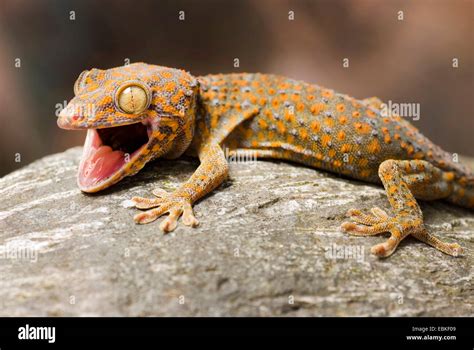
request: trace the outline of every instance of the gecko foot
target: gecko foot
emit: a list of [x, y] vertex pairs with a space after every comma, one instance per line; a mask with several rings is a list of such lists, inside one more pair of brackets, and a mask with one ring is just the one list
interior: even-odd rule
[[183, 223], [187, 226], [195, 227], [198, 226], [199, 222], [195, 217], [193, 213], [192, 204], [190, 200], [174, 193], [169, 193], [161, 189], [159, 190], [154, 190], [153, 194], [159, 198], [152, 199], [140, 197], [133, 197], [132, 200], [135, 204], [136, 208], [145, 209], [154, 208], [134, 216], [135, 223], [144, 224], [152, 222], [167, 213], [169, 214], [167, 218], [162, 221], [159, 228], [166, 233], [174, 230], [177, 226], [178, 219], [182, 214], [183, 218]]
[[388, 257], [394, 252], [398, 245], [404, 238], [410, 234], [416, 238], [424, 242], [449, 255], [456, 256], [460, 255], [463, 251], [461, 246], [456, 243], [450, 243], [444, 242], [429, 233], [424, 226], [421, 218], [409, 216], [403, 216], [395, 217], [389, 216], [386, 212], [376, 207], [371, 209], [372, 215], [364, 213], [356, 209], [350, 209], [347, 214], [351, 218], [352, 222], [344, 222], [341, 226], [342, 230], [352, 235], [361, 236], [370, 236], [385, 232], [389, 232], [391, 235], [389, 239], [383, 243], [377, 244], [371, 248], [371, 253], [380, 257]]

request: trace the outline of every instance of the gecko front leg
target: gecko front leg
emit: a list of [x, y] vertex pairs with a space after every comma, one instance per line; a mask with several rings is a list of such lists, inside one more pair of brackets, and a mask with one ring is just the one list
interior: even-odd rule
[[228, 174], [228, 164], [222, 149], [218, 144], [210, 144], [202, 146], [198, 151], [198, 154], [201, 164], [189, 180], [172, 193], [168, 193], [163, 190], [156, 190], [152, 193], [159, 198], [152, 199], [137, 197], [131, 198], [137, 208], [142, 209], [154, 208], [134, 216], [135, 223], [143, 224], [152, 222], [164, 214], [169, 213], [169, 215], [160, 225], [160, 229], [166, 232], [172, 231], [176, 228], [179, 217], [183, 214], [183, 224], [194, 227], [198, 225], [198, 221], [194, 216], [192, 208], [193, 203], [220, 185], [226, 178]]

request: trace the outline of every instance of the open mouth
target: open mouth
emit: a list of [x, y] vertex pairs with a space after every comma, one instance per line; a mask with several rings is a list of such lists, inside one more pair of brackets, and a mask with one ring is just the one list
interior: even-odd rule
[[121, 171], [127, 163], [131, 161], [143, 151], [149, 140], [151, 128], [146, 120], [138, 123], [108, 128], [92, 129], [88, 129], [82, 157], [79, 169], [78, 184], [82, 191], [93, 192], [104, 187], [103, 185], [113, 180], [113, 176]]

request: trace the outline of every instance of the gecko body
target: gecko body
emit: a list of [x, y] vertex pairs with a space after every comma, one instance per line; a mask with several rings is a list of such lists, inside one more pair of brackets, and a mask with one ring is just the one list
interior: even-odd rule
[[182, 70], [140, 63], [104, 70], [94, 69], [82, 72], [75, 84], [75, 96], [59, 116], [58, 125], [65, 129], [88, 129], [82, 160], [79, 167], [78, 184], [83, 192], [97, 192], [137, 172], [148, 162], [159, 157], [174, 159], [184, 154], [199, 157], [201, 164], [189, 180], [171, 194], [159, 189], [152, 191], [156, 198], [133, 197], [136, 208], [147, 210], [133, 217], [138, 224], [148, 223], [167, 213], [159, 228], [166, 232], [174, 230], [181, 215], [186, 226], [197, 226], [198, 222], [193, 213], [192, 204], [220, 185], [229, 174], [225, 153], [252, 152], [256, 157], [288, 160], [371, 183], [382, 183], [393, 210], [392, 216], [379, 208], [371, 208], [371, 215], [352, 208], [348, 213], [352, 220], [342, 224], [341, 228], [351, 234], [364, 236], [387, 232], [392, 234], [387, 241], [372, 247], [372, 254], [383, 257], [391, 255], [404, 237], [411, 235], [450, 255], [459, 255], [463, 249], [456, 243], [446, 243], [429, 233], [423, 225], [423, 216], [416, 199], [428, 200], [443, 199], [468, 208], [474, 208], [474, 176], [466, 167], [452, 160], [452, 156], [431, 142], [404, 118], [383, 116], [381, 112], [382, 102], [375, 97], [359, 100], [319, 86], [274, 75], [241, 73], [211, 75], [196, 77]]

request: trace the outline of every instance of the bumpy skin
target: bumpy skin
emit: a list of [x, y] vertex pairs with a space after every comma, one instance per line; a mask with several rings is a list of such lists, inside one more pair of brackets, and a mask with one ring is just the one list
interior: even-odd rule
[[[97, 73], [108, 75], [115, 71], [158, 87], [150, 109], [158, 118], [164, 113], [156, 108], [168, 108], [168, 123], [174, 124], [164, 132], [160, 121], [154, 128], [161, 131], [161, 142], [150, 140], [154, 144], [148, 153], [124, 171], [123, 177], [138, 171], [147, 161], [159, 156], [175, 158], [184, 152], [199, 157], [201, 164], [190, 180], [172, 194], [154, 190], [157, 199], [133, 198], [137, 208], [144, 209], [155, 208], [134, 216], [137, 223], [151, 222], [166, 213], [170, 214], [160, 225], [165, 232], [175, 228], [181, 214], [186, 225], [194, 226], [198, 224], [191, 207], [194, 202], [221, 184], [227, 175], [229, 169], [222, 149], [227, 148], [231, 154], [240, 150], [253, 151], [257, 157], [285, 159], [364, 181], [383, 184], [393, 210], [393, 216], [378, 208], [372, 208], [372, 216], [353, 209], [348, 212], [353, 221], [342, 224], [342, 229], [353, 235], [372, 235], [388, 231], [392, 235], [387, 241], [372, 248], [373, 254], [383, 257], [392, 254], [402, 239], [410, 234], [444, 252], [456, 256], [463, 251], [457, 243], [445, 243], [428, 233], [423, 224], [422, 213], [415, 198], [426, 200], [443, 199], [468, 208], [474, 208], [474, 178], [467, 168], [453, 161], [450, 155], [431, 142], [406, 120], [399, 117], [383, 117], [380, 112], [381, 101], [376, 98], [360, 100], [314, 85], [278, 76], [259, 74], [224, 74], [193, 77], [181, 71], [143, 64], [135, 64]], [[107, 92], [120, 83], [120, 77], [116, 83], [104, 87], [102, 93], [91, 88], [90, 95], [80, 96], [83, 101], [102, 99], [101, 103], [112, 104]], [[110, 113], [103, 125], [94, 120], [81, 123], [86, 128], [109, 127], [131, 116]], [[173, 92], [163, 97], [166, 82], [156, 73], [157, 69], [169, 71], [174, 80], [180, 74], [182, 81], [175, 84]], [[176, 108], [176, 95], [181, 92], [190, 98], [181, 101], [182, 108]], [[71, 128], [71, 120], [65, 115], [58, 125]], [[106, 187], [119, 180], [113, 179]]]

